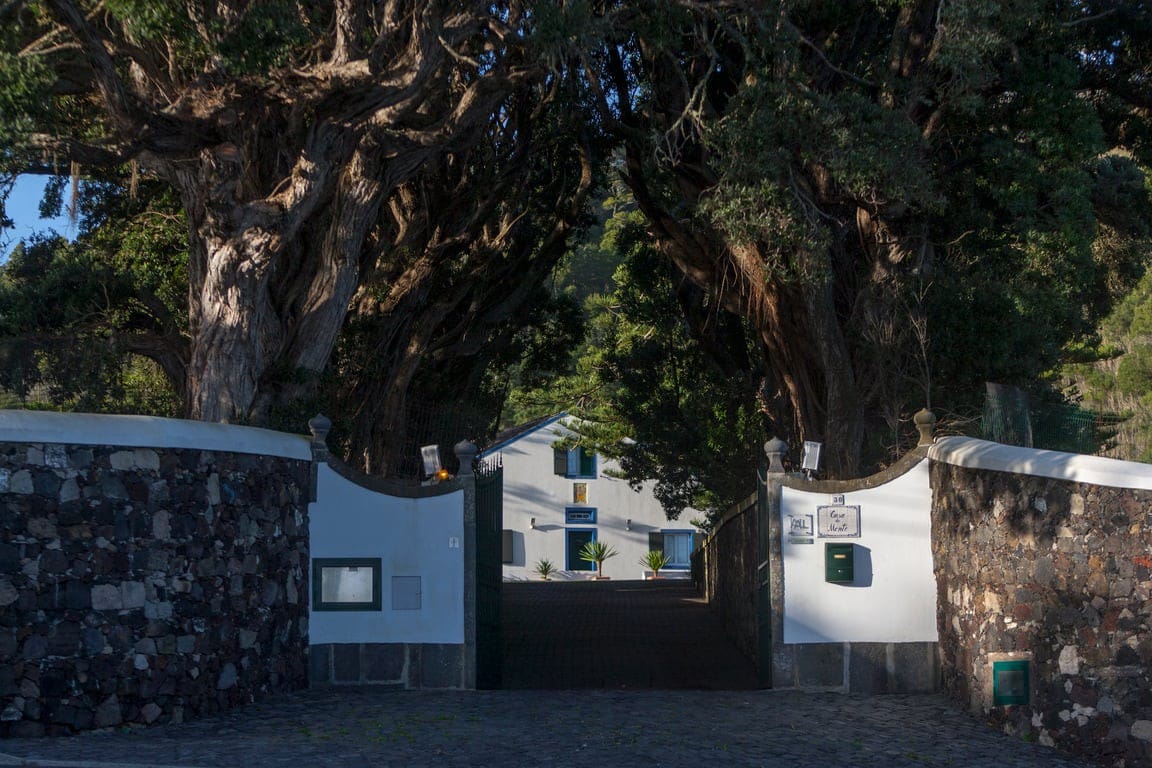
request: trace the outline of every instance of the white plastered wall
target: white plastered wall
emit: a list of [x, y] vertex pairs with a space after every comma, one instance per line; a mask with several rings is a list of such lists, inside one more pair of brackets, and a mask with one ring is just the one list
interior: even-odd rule
[[[418, 499], [394, 497], [368, 490], [342, 477], [325, 464], [318, 464], [317, 501], [310, 505], [311, 558], [380, 558], [382, 603], [380, 611], [312, 611], [310, 618], [310, 643], [434, 643], [455, 644], [464, 643], [464, 550], [463, 491]], [[421, 608], [417, 610], [393, 610], [391, 585], [393, 576], [419, 576], [421, 580]]]
[[[690, 508], [681, 513], [678, 520], [668, 520], [663, 509], [652, 493], [653, 482], [645, 483], [637, 492], [626, 481], [609, 475], [619, 465], [598, 456], [596, 478], [571, 479], [554, 473], [552, 444], [558, 440], [563, 426], [554, 421], [493, 450], [486, 451], [485, 455], [501, 454], [504, 468], [503, 529], [513, 531], [513, 563], [503, 565], [504, 580], [540, 580], [533, 567], [541, 559], [548, 559], [560, 570], [552, 579], [587, 579], [595, 574], [589, 571], [566, 570], [566, 529], [596, 528], [596, 539], [616, 548], [618, 555], [604, 562], [604, 575], [614, 579], [643, 579], [649, 572], [638, 561], [649, 551], [649, 532], [698, 532], [689, 521], [704, 514]], [[598, 511], [595, 525], [570, 525], [565, 523], [565, 509], [572, 506], [592, 507]], [[573, 483], [588, 483], [587, 504], [573, 503]], [[664, 570], [660, 576], [668, 578], [689, 577], [687, 570]], [[530, 524], [535, 517], [535, 528]]]
[[190, 449], [275, 456], [308, 461], [312, 459], [309, 438], [259, 428], [148, 416], [69, 413], [17, 410], [0, 410], [0, 439], [7, 442], [49, 443], [71, 445], [100, 445], [132, 447]]
[[[903, 475], [880, 487], [844, 493], [842, 501], [827, 493], [816, 493], [784, 487], [782, 494], [782, 545], [784, 580], [784, 643], [865, 642], [907, 642], [936, 641], [936, 589], [931, 548], [931, 497], [927, 459]], [[815, 521], [818, 507], [835, 503], [860, 507], [860, 536], [856, 538], [822, 538], [814, 534], [811, 544], [793, 543], [789, 534], [789, 515], [812, 515]], [[855, 582], [849, 586], [825, 581], [825, 544], [830, 542], [855, 544]]]
[[940, 437], [928, 452], [931, 460], [972, 469], [983, 469], [1119, 488], [1152, 490], [1152, 468], [1149, 464], [1102, 457], [1005, 445], [979, 439], [958, 436]]

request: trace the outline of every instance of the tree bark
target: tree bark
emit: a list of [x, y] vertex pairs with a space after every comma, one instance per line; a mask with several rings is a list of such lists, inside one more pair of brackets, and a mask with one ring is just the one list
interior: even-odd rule
[[[204, 52], [202, 67], [185, 68], [202, 53], [175, 40], [147, 39], [112, 12], [90, 13], [84, 0], [54, 0], [45, 4], [56, 27], [34, 31], [69, 41], [69, 77], [87, 81], [66, 86], [90, 94], [101, 112], [104, 136], [82, 142], [68, 135], [31, 137], [28, 146], [52, 147], [87, 161], [115, 165], [132, 159], [171, 183], [181, 195], [190, 228], [189, 343], [184, 389], [188, 416], [209, 421], [263, 422], [273, 408], [303, 394], [328, 365], [349, 309], [366, 275], [402, 274], [414, 238], [446, 243], [499, 221], [504, 214], [493, 199], [453, 220], [425, 207], [428, 201], [404, 195], [406, 186], [427, 168], [467, 164], [471, 149], [481, 147], [489, 164], [529, 150], [529, 142], [505, 141], [505, 124], [530, 135], [523, 123], [512, 120], [527, 94], [548, 76], [548, 68], [529, 54], [518, 13], [442, 2], [338, 0], [330, 7], [300, 9], [300, 13], [325, 16], [309, 28], [327, 30], [304, 46], [290, 50], [287, 65], [241, 76], [229, 74], [221, 46], [252, 11], [247, 5], [187, 6], [193, 29]], [[380, 371], [402, 393], [420, 359], [401, 358], [395, 371]], [[488, 192], [457, 172], [456, 196], [485, 199]], [[389, 397], [397, 411], [402, 411], [403, 396]]]

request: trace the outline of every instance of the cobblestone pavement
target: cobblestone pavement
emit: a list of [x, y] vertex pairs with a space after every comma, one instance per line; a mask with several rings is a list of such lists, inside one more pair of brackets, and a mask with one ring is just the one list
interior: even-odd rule
[[556, 766], [560, 768], [702, 768], [706, 766], [786, 766], [800, 768], [951, 766], [957, 768], [1067, 768], [1088, 765], [1036, 744], [1007, 737], [958, 712], [950, 702], [936, 695], [865, 697], [779, 691], [550, 691], [410, 692], [346, 689], [304, 692], [189, 723], [122, 732], [89, 733], [67, 738], [0, 741], [0, 765], [36, 765], [55, 768], [165, 767], [236, 768], [386, 767]]

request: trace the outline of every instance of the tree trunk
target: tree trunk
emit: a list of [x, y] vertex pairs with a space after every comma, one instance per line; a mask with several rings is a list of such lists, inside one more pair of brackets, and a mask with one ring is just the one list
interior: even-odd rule
[[262, 378], [282, 337], [279, 321], [269, 301], [267, 259], [271, 254], [261, 249], [263, 237], [250, 238], [244, 233], [231, 241], [207, 246], [207, 269], [197, 302], [200, 309], [192, 329], [192, 351], [187, 373], [190, 418], [208, 421], [247, 422]]

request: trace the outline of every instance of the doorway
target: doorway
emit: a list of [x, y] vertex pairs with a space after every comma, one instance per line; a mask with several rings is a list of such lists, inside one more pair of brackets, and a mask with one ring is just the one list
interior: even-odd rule
[[580, 552], [586, 544], [596, 540], [596, 528], [584, 528], [576, 529], [568, 528], [566, 532], [566, 561], [565, 568], [570, 571], [595, 571], [595, 563], [584, 560], [580, 557]]

